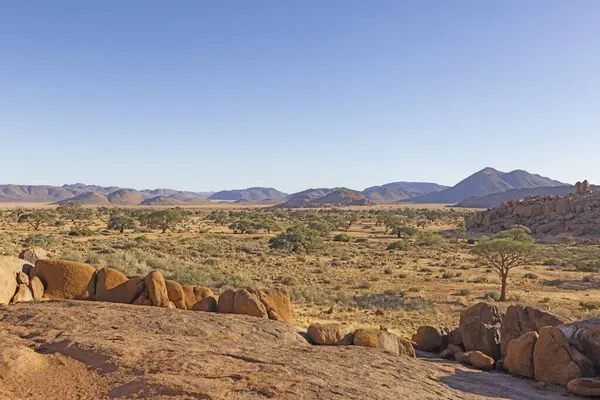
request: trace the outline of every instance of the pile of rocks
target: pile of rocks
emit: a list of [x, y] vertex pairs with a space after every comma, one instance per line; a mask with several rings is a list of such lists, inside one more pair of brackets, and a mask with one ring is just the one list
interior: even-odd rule
[[576, 183], [573, 194], [564, 197], [556, 196], [538, 196], [505, 202], [495, 208], [485, 211], [475, 212], [467, 221], [467, 229], [471, 231], [492, 232], [497, 232], [507, 229], [516, 224], [528, 226], [536, 235], [554, 235], [565, 233], [577, 236], [600, 234], [600, 192], [593, 193], [588, 182]]
[[486, 303], [479, 303], [461, 313], [459, 327], [453, 330], [444, 329], [428, 326], [420, 327], [412, 339], [416, 347], [420, 350], [440, 353], [440, 357], [455, 360], [483, 370], [500, 369], [515, 375], [534, 379], [541, 382], [566, 386], [575, 394], [590, 396], [600, 396], [600, 379], [594, 379], [596, 371], [600, 372], [600, 320], [591, 320], [571, 322], [566, 319], [535, 308], [521, 305], [510, 305], [503, 316], [496, 306]]
[[290, 297], [284, 288], [275, 288], [260, 290], [247, 289], [236, 290], [227, 290], [217, 298], [209, 287], [183, 285], [173, 280], [166, 280], [160, 271], [154, 271], [145, 276], [128, 277], [118, 270], [106, 267], [98, 270], [88, 264], [62, 260], [50, 260], [41, 248], [24, 250], [18, 257], [0, 257], [0, 304], [17, 303], [38, 300], [78, 300], [99, 301], [211, 312], [231, 313], [248, 315], [293, 323], [294, 319]]
[[377, 348], [385, 352], [396, 355], [401, 355], [416, 358], [414, 345], [410, 340], [398, 336], [394, 333], [383, 327], [379, 329], [361, 329], [351, 330], [349, 326], [345, 324], [313, 324], [309, 326], [307, 333], [309, 339], [313, 344], [318, 345], [344, 346], [353, 345], [366, 347]]

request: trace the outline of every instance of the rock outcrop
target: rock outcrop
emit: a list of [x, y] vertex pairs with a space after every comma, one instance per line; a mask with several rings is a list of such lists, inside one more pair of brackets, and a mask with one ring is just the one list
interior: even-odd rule
[[442, 349], [443, 341], [443, 337], [442, 333], [438, 328], [430, 326], [422, 326], [418, 328], [417, 334], [413, 335], [412, 340], [416, 345], [419, 350], [430, 352], [434, 351], [438, 351]]
[[343, 324], [313, 324], [309, 326], [307, 333], [312, 342], [317, 345], [353, 345], [354, 334], [348, 326]]
[[500, 328], [502, 321], [501, 315], [497, 307], [488, 303], [481, 302], [463, 311], [460, 316], [460, 329], [464, 348], [468, 351], [480, 351], [495, 360], [499, 359], [501, 355], [500, 346]]
[[17, 273], [29, 270], [32, 266], [27, 262], [19, 258], [6, 256], [0, 256], [0, 304], [9, 304], [16, 292], [18, 284], [17, 281]]
[[539, 332], [540, 329], [546, 326], [557, 326], [569, 321], [567, 319], [533, 307], [521, 305], [512, 305], [508, 307], [506, 312], [502, 319], [502, 323], [500, 328], [501, 344], [501, 353], [503, 357], [507, 354], [508, 347], [511, 340], [519, 338], [526, 332]]
[[400, 353], [397, 336], [393, 333], [383, 329], [359, 329], [354, 332], [353, 343], [355, 346], [359, 346], [377, 348], [385, 352], [397, 355], [401, 354]]
[[40, 278], [45, 288], [44, 296], [50, 299], [57, 300], [66, 300], [70, 299], [79, 300], [90, 300], [94, 298], [95, 286], [94, 278], [96, 270], [91, 265], [87, 264], [61, 260], [46, 260], [42, 259], [37, 261], [31, 275], [36, 276]]
[[48, 259], [48, 254], [44, 249], [40, 247], [35, 246], [23, 250], [19, 253], [18, 257], [24, 260], [33, 265], [39, 260]]
[[533, 331], [529, 331], [518, 338], [510, 341], [507, 347], [507, 353], [503, 365], [507, 371], [514, 375], [522, 376], [530, 378], [534, 378], [534, 348], [539, 336], [537, 332]]
[[589, 183], [585, 182], [574, 189], [575, 193], [563, 197], [557, 196], [538, 196], [505, 202], [492, 209], [475, 213], [467, 220], [467, 229], [472, 231], [489, 232], [499, 232], [517, 224], [529, 227], [535, 235], [556, 235], [564, 233], [577, 236], [600, 234], [600, 192], [590, 192]]

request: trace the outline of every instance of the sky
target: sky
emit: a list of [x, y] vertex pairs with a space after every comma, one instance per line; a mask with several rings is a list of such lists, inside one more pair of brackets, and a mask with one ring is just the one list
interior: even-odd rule
[[0, 183], [57, 185], [79, 182], [137, 188], [167, 188], [202, 191], [270, 186], [290, 193], [312, 187], [347, 187], [358, 189], [394, 181], [426, 181], [450, 185], [487, 166], [504, 171], [523, 169], [566, 182], [586, 179], [600, 184], [600, 2], [595, 0], [452, 0], [255, 0], [101, 0], [0, 0]]

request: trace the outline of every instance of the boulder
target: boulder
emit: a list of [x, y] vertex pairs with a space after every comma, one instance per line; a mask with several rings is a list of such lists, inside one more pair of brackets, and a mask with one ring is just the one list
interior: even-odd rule
[[399, 355], [398, 338], [394, 333], [379, 329], [359, 329], [354, 332], [353, 344], [359, 346], [378, 348], [388, 353]]
[[168, 308], [170, 299], [169, 301], [168, 293], [165, 280], [163, 274], [159, 271], [153, 271], [147, 275], [144, 279], [145, 283], [148, 293], [150, 299], [153, 306]]
[[[141, 277], [134, 277], [127, 280], [118, 285], [107, 290], [103, 290], [96, 293], [96, 300], [115, 303], [130, 304], [134, 303], [146, 289], [145, 283], [145, 279]], [[146, 298], [149, 299], [147, 291], [146, 292]], [[142, 304], [145, 305], [152, 305], [151, 304]], [[144, 299], [143, 297], [140, 301]]]
[[187, 309], [185, 302], [185, 295], [182, 286], [177, 282], [173, 280], [165, 280], [169, 300], [174, 304], [176, 308], [181, 309]]
[[231, 289], [227, 289], [219, 296], [218, 301], [218, 313], [234, 313], [234, 297], [236, 292]]
[[17, 284], [23, 284], [27, 286], [29, 285], [29, 280], [30, 282], [29, 276], [25, 273], [21, 271], [19, 272], [17, 272], [16, 276]]
[[69, 299], [80, 300], [88, 300], [93, 299], [95, 290], [95, 274], [96, 270], [91, 265], [77, 262], [62, 260], [46, 260], [42, 259], [37, 261], [32, 272], [33, 276], [39, 277], [45, 288], [44, 297], [55, 300], [65, 300]]
[[411, 341], [405, 338], [399, 337], [397, 339], [398, 343], [399, 351], [400, 356], [401, 355], [407, 356], [412, 358], [416, 358], [416, 353], [412, 341]]
[[245, 289], [241, 289], [236, 292], [234, 296], [233, 303], [233, 314], [239, 314], [246, 315], [263, 318], [268, 318], [268, 314], [267, 310], [257, 295]]
[[502, 320], [500, 313], [497, 307], [488, 303], [482, 302], [470, 307], [461, 313], [459, 325], [464, 348], [468, 351], [480, 351], [496, 360], [500, 358], [501, 354], [500, 347], [500, 328]]
[[26, 284], [19, 284], [16, 292], [12, 300], [13, 303], [15, 303], [33, 301], [33, 296], [29, 288]]
[[272, 288], [268, 289], [263, 289], [258, 291], [258, 295], [268, 314], [269, 319], [287, 322], [291, 323], [295, 323], [290, 296], [287, 290], [283, 288]]
[[144, 284], [144, 288], [137, 298], [136, 297], [132, 303], [133, 304], [138, 305], [151, 306], [153, 305], [148, 291]]
[[555, 327], [545, 327], [540, 329], [539, 337], [535, 345], [533, 354], [534, 374], [535, 379], [550, 384], [557, 384], [566, 386], [570, 380], [586, 376], [591, 371], [586, 371], [586, 365], [583, 356], [578, 352], [570, 347], [566, 338], [559, 328]]
[[457, 329], [451, 330], [448, 334], [448, 343], [457, 346], [461, 347], [463, 344], [460, 328], [455, 328]]
[[581, 353], [592, 362], [596, 371], [600, 372], [600, 319], [592, 319], [590, 320], [583, 320], [565, 324], [558, 326], [558, 327], [567, 339], [570, 345], [577, 349]]
[[509, 343], [511, 340], [519, 338], [526, 332], [538, 332], [542, 327], [549, 326], [557, 326], [569, 321], [565, 318], [563, 318], [536, 308], [522, 305], [512, 305], [507, 308], [506, 313], [502, 319], [500, 330], [501, 342], [501, 353], [503, 357], [506, 356]]
[[45, 290], [42, 281], [36, 276], [35, 276], [30, 279], [29, 286], [31, 292], [34, 300], [38, 300], [42, 299]]
[[430, 352], [435, 351], [440, 351], [442, 348], [443, 339], [442, 332], [437, 328], [430, 326], [422, 326], [418, 328], [418, 329], [416, 334], [412, 336], [412, 341], [416, 343], [417, 349], [424, 351]]
[[32, 265], [23, 260], [15, 257], [0, 256], [0, 304], [9, 304], [11, 301], [17, 290], [17, 281], [16, 274], [23, 271], [31, 268]]
[[129, 280], [128, 277], [121, 272], [115, 269], [104, 267], [97, 271], [96, 277], [95, 300], [102, 301], [107, 301], [107, 292], [116, 287]]
[[210, 288], [201, 286], [187, 285], [182, 285], [184, 295], [184, 299], [185, 303], [187, 309], [191, 309], [194, 304], [207, 297], [215, 297], [214, 293]]
[[568, 390], [572, 393], [581, 396], [600, 397], [600, 380], [595, 378], [577, 378], [570, 381], [567, 385]]
[[509, 342], [507, 353], [503, 364], [505, 369], [512, 374], [532, 378], [534, 377], [534, 348], [539, 336], [537, 332], [533, 331], [524, 334], [520, 337]]
[[341, 324], [313, 324], [309, 326], [307, 333], [310, 339], [315, 345], [353, 345], [353, 333], [347, 325]]
[[24, 260], [33, 265], [39, 260], [48, 259], [47, 252], [43, 248], [36, 246], [22, 250], [17, 257]]
[[479, 351], [472, 351], [467, 353], [467, 359], [469, 364], [478, 369], [487, 370], [492, 370], [494, 367], [494, 359]]
[[204, 298], [196, 303], [190, 308], [195, 311], [212, 312], [217, 312], [218, 310], [217, 300], [214, 296], [210, 296]]

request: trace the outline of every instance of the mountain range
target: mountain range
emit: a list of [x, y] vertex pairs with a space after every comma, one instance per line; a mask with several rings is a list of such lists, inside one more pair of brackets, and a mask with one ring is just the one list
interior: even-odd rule
[[346, 205], [387, 204], [403, 202], [457, 204], [467, 207], [476, 207], [521, 197], [529, 193], [538, 194], [568, 193], [572, 187], [564, 183], [521, 170], [517, 170], [506, 173], [490, 168], [486, 168], [466, 178], [454, 186], [450, 187], [428, 182], [396, 182], [370, 187], [362, 191], [358, 191], [342, 187], [309, 189], [293, 194], [287, 194], [274, 188], [258, 187], [236, 190], [227, 190], [216, 192], [202, 192], [180, 191], [169, 189], [153, 189], [137, 190], [112, 186], [106, 187], [79, 183], [61, 186], [35, 185], [0, 185], [0, 202], [33, 202], [56, 203], [72, 201], [88, 205], [117, 205], [121, 206], [144, 205], [163, 205], [167, 206], [201, 204], [212, 202], [225, 202], [277, 204], [281, 207], [311, 207], [331, 204]]

